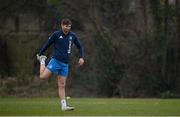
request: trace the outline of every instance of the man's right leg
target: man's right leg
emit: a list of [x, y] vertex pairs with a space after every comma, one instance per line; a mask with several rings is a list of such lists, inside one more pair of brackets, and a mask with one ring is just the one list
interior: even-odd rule
[[52, 73], [50, 73], [52, 72], [48, 70], [45, 65], [45, 61], [47, 57], [42, 55], [42, 56], [37, 55], [37, 58], [40, 62], [40, 79], [45, 79], [49, 78]]
[[67, 106], [65, 96], [65, 91], [66, 77], [64, 76], [58, 76], [57, 80], [58, 78], [57, 82], [58, 80], [58, 91], [59, 97], [61, 101], [60, 100], [61, 104], [61, 107], [62, 111], [71, 111], [75, 109], [74, 107]]
[[52, 72], [48, 70], [45, 66], [46, 65], [40, 65], [40, 79], [47, 79], [51, 76]]

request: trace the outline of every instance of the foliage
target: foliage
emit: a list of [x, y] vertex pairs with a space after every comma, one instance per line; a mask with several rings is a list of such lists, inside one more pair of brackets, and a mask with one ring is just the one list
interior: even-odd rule
[[[179, 43], [180, 33], [180, 15], [179, 11], [180, 6], [178, 0], [140, 0], [136, 1], [132, 0], [121, 1], [105, 0], [86, 0], [82, 1], [62, 0], [37, 0], [21, 0], [17, 1], [11, 0], [7, 0], [0, 3], [0, 15], [4, 17], [0, 18], [0, 77], [0, 95], [8, 95], [27, 96], [42, 95], [46, 96], [52, 93], [55, 97], [57, 92], [52, 92], [56, 87], [57, 83], [53, 80], [42, 82], [36, 79], [39, 73], [39, 64], [35, 56], [38, 51], [47, 40], [49, 35], [55, 30], [59, 30], [59, 23], [60, 19], [66, 17], [71, 19], [73, 23], [72, 29], [80, 38], [85, 50], [86, 56], [85, 58], [86, 62], [84, 67], [77, 67], [78, 55], [78, 51], [74, 51], [71, 57], [71, 61], [69, 79], [67, 82], [67, 88], [68, 94], [78, 97], [88, 96], [92, 97], [96, 96], [105, 97], [159, 97], [166, 98], [179, 97], [180, 88], [179, 84], [180, 68], [180, 48]], [[51, 47], [46, 54], [50, 59], [52, 49]], [[43, 95], [41, 88], [46, 92]]]

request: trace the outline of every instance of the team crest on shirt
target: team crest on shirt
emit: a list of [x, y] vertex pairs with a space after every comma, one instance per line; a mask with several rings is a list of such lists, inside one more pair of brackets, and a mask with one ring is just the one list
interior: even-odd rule
[[69, 39], [72, 40], [72, 36], [70, 36]]

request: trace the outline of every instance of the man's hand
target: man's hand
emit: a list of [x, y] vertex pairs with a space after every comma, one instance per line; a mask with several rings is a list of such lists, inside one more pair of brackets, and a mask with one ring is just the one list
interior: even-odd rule
[[81, 67], [84, 63], [84, 59], [82, 58], [80, 58], [78, 64], [79, 62], [79, 64]]

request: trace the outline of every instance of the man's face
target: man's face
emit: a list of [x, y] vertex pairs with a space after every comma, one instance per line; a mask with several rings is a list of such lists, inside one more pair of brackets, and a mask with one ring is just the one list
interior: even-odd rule
[[71, 29], [71, 25], [65, 25], [61, 24], [62, 29], [65, 34], [67, 34]]

